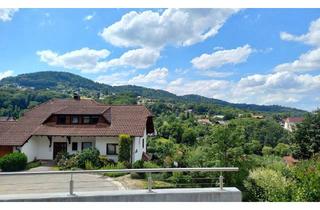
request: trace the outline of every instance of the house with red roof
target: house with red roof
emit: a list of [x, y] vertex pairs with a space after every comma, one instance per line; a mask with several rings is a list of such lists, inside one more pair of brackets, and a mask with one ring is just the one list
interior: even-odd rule
[[73, 99], [54, 99], [37, 106], [24, 113], [22, 117], [16, 121], [4, 121], [0, 122], [0, 156], [15, 151], [21, 151], [27, 155], [28, 161], [39, 160], [54, 160], [56, 156], [59, 152], [68, 152], [70, 155], [87, 148], [94, 147], [98, 149], [101, 155], [105, 155], [110, 159], [118, 161], [118, 146], [120, 134], [129, 134], [133, 140], [131, 155], [131, 161], [140, 160], [146, 152], [146, 143], [148, 134], [154, 134], [153, 116], [147, 108], [141, 105], [104, 105], [90, 99], [80, 99], [80, 96]]
[[285, 119], [284, 122], [284, 129], [285, 129], [291, 132], [295, 129], [296, 129], [296, 125], [299, 123], [300, 123], [305, 119], [301, 117], [289, 117]]

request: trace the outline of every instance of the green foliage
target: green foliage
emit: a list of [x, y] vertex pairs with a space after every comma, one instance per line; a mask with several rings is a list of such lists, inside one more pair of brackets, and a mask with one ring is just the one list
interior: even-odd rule
[[282, 143], [279, 143], [274, 149], [274, 153], [277, 155], [281, 156], [285, 156], [290, 154], [292, 153], [291, 150], [290, 145]]
[[100, 154], [99, 150], [98, 150], [95, 148], [87, 148], [81, 152], [76, 154], [77, 164], [78, 167], [84, 169], [85, 169], [85, 165], [86, 161], [90, 161], [93, 167], [100, 167], [100, 162], [99, 158]]
[[91, 161], [87, 160], [85, 162], [85, 170], [92, 170], [97, 169], [92, 163]]
[[[106, 170], [111, 169], [109, 170], [116, 169], [124, 169], [126, 168], [126, 164], [122, 162], [118, 162], [115, 164], [110, 164], [101, 168], [102, 170]], [[104, 176], [114, 177], [118, 177], [121, 176], [126, 175], [126, 173], [114, 172], [107, 172], [109, 173], [104, 173]]]
[[142, 160], [138, 160], [134, 162], [132, 166], [132, 168], [136, 169], [143, 168], [144, 161]]
[[304, 160], [300, 162], [293, 167], [289, 167], [289, 171], [286, 175], [290, 178], [294, 180], [296, 180], [295, 185], [295, 187], [293, 191], [293, 199], [291, 200], [298, 201], [306, 201], [310, 202], [319, 201], [320, 199], [320, 159], [318, 157], [308, 160]]
[[143, 164], [143, 168], [160, 168], [160, 166], [153, 162], [149, 161], [145, 161]]
[[35, 161], [27, 163], [26, 170], [28, 170], [32, 168], [35, 168], [41, 166], [41, 162], [39, 161]]
[[292, 189], [295, 183], [291, 180], [285, 177], [278, 171], [266, 168], [258, 168], [252, 171], [251, 171], [247, 179], [244, 184], [247, 190], [247, 192], [251, 201], [270, 201], [274, 202], [285, 201], [291, 201]]
[[120, 136], [119, 134], [119, 153], [118, 158], [120, 162], [125, 162], [129, 163], [131, 160], [131, 150], [132, 140], [130, 136], [125, 134], [121, 134]]
[[104, 166], [114, 163], [114, 161], [107, 159], [109, 158], [105, 155], [100, 155], [99, 158], [100, 165], [103, 167]]
[[58, 166], [60, 170], [67, 170], [72, 169], [79, 168], [78, 165], [78, 156], [74, 155], [64, 155], [66, 156], [62, 155], [61, 155], [59, 159], [58, 157], [57, 166]]
[[320, 110], [318, 110], [313, 113], [307, 114], [305, 117], [304, 121], [300, 124], [297, 125], [297, 129], [295, 130], [294, 135], [293, 141], [297, 146], [297, 151], [296, 156], [297, 156], [304, 159], [312, 157], [315, 153], [319, 153], [320, 151]]
[[187, 143], [185, 144], [193, 145], [196, 141], [196, 133], [192, 128], [188, 128], [183, 132], [182, 137], [182, 143]]
[[269, 146], [264, 146], [262, 149], [262, 153], [264, 156], [271, 155], [273, 152], [273, 148]]
[[14, 152], [3, 156], [0, 160], [0, 166], [3, 172], [4, 171], [9, 171], [7, 172], [14, 171], [20, 171], [26, 169], [27, 163], [27, 156], [23, 153], [18, 152]]

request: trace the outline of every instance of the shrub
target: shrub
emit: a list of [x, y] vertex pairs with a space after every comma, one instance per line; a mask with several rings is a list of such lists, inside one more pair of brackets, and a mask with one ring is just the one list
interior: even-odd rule
[[280, 143], [274, 148], [275, 155], [276, 154], [280, 156], [282, 156], [289, 155], [291, 152], [290, 146], [288, 144]]
[[100, 155], [99, 158], [100, 166], [102, 166], [102, 167], [113, 163], [114, 165], [114, 161], [107, 159], [109, 158], [105, 155]]
[[144, 161], [142, 160], [138, 160], [134, 162], [132, 166], [132, 168], [137, 168], [135, 169], [143, 168]]
[[99, 157], [100, 153], [96, 148], [90, 148], [86, 149], [81, 152], [76, 154], [77, 164], [78, 167], [84, 169], [85, 169], [85, 163], [86, 161], [90, 161], [91, 162], [93, 167], [100, 167], [100, 161]]
[[[145, 177], [145, 173], [133, 172], [129, 175], [131, 175], [131, 178], [136, 179], [144, 179]], [[132, 166], [132, 168], [139, 169], [143, 168], [144, 161], [142, 160], [138, 160], [134, 162]]]
[[129, 163], [131, 159], [131, 148], [132, 140], [129, 135], [124, 134], [120, 134], [122, 135], [119, 135], [119, 153], [118, 158], [120, 162], [125, 162]]
[[265, 145], [262, 149], [262, 154], [266, 156], [267, 155], [271, 155], [273, 151], [272, 147], [266, 146]]
[[249, 198], [249, 200], [254, 201], [270, 201], [274, 202], [285, 201], [290, 201], [292, 194], [292, 189], [294, 185], [294, 182], [282, 175], [281, 172], [266, 168], [258, 168], [252, 171], [251, 171], [247, 179], [244, 184], [245, 188], [246, 187]]
[[20, 171], [25, 169], [27, 165], [27, 156], [23, 153], [18, 152], [14, 152], [9, 154], [8, 154], [1, 158], [1, 167], [2, 171]]
[[[102, 170], [115, 169], [125, 169], [126, 167], [124, 163], [123, 162], [119, 162], [115, 164], [112, 164], [105, 166], [101, 168]], [[105, 176], [113, 177], [117, 177], [121, 176], [126, 175], [126, 173], [112, 172], [107, 172], [109, 173], [104, 173]]]
[[69, 156], [67, 152], [61, 152], [57, 153], [57, 154], [55, 158], [56, 163], [57, 163], [62, 159], [66, 160], [66, 158], [67, 160]]
[[147, 161], [143, 163], [143, 168], [159, 168], [161, 167], [157, 165], [157, 164], [150, 161]]
[[57, 163], [57, 167], [58, 166], [60, 170], [73, 169], [78, 168], [78, 161], [77, 156], [73, 155], [74, 156], [69, 156], [69, 158], [67, 157], [61, 158], [59, 162]]
[[85, 170], [92, 170], [96, 169], [91, 162], [92, 161], [86, 160], [85, 163]]

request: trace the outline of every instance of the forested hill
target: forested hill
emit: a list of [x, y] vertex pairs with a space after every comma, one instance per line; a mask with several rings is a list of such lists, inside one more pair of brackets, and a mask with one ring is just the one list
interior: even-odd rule
[[78, 91], [82, 95], [95, 97], [100, 95], [129, 94], [136, 96], [141, 96], [150, 99], [156, 99], [165, 102], [194, 103], [210, 104], [257, 112], [286, 113], [293, 113], [296, 115], [300, 115], [306, 113], [304, 111], [293, 108], [284, 107], [276, 105], [268, 105], [264, 106], [251, 104], [239, 104], [231, 103], [217, 99], [209, 98], [197, 95], [190, 95], [178, 96], [172, 93], [166, 91], [130, 85], [118, 86], [112, 86], [95, 82], [93, 81], [71, 73], [63, 72], [44, 71], [34, 73], [22, 74], [17, 76], [4, 78], [0, 82], [0, 88], [6, 88], [31, 89], [39, 93], [43, 93], [43, 91], [54, 91], [61, 94], [70, 95], [71, 92]]

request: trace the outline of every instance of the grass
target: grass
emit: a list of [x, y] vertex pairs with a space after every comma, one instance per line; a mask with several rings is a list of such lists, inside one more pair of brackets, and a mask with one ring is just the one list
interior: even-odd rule
[[26, 170], [30, 170], [29, 169], [41, 166], [41, 162], [39, 161], [32, 161], [34, 162], [27, 163]]

